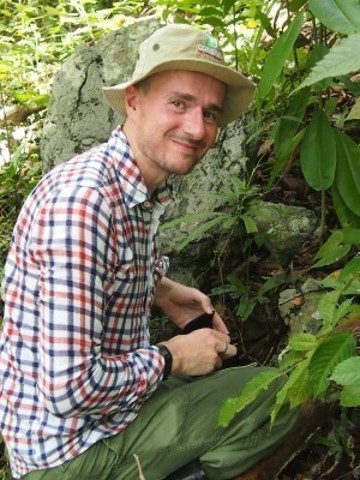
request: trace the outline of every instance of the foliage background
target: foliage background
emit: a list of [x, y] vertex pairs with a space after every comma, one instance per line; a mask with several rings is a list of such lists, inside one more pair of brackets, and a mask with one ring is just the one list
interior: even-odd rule
[[[346, 410], [360, 405], [360, 373], [356, 339], [352, 332], [337, 332], [344, 318], [356, 319], [358, 314], [360, 222], [360, 156], [359, 149], [360, 87], [359, 83], [360, 59], [357, 54], [360, 37], [360, 6], [358, 0], [309, 0], [262, 1], [258, 0], [152, 0], [95, 1], [89, 0], [52, 1], [34, 0], [13, 1], [0, 0], [0, 149], [0, 258], [3, 265], [15, 219], [24, 199], [42, 174], [38, 144], [43, 120], [49, 100], [52, 79], [63, 61], [81, 43], [92, 43], [107, 32], [145, 15], [159, 15], [164, 21], [196, 23], [213, 31], [221, 40], [230, 62], [253, 79], [258, 86], [257, 95], [247, 120], [248, 148], [251, 155], [247, 177], [241, 182], [234, 180], [233, 191], [222, 193], [227, 217], [204, 219], [200, 230], [193, 234], [192, 241], [215, 225], [225, 225], [225, 235], [231, 236], [235, 229], [242, 227], [248, 240], [243, 244], [246, 256], [250, 244], [261, 244], [248, 207], [257, 195], [272, 196], [281, 189], [282, 182], [294, 178], [312, 192], [321, 222], [321, 231], [314, 243], [316, 247], [304, 274], [316, 278], [324, 293], [318, 312], [324, 325], [316, 335], [303, 335], [290, 339], [275, 376], [288, 373], [289, 381], [280, 393], [273, 417], [286, 400], [295, 406], [314, 398], [337, 402]], [[290, 278], [270, 275], [257, 290], [249, 288], [251, 273], [249, 268], [243, 278], [227, 278], [214, 287], [213, 293], [233, 305], [233, 312], [239, 324], [250, 320], [255, 308]], [[222, 412], [221, 421], [225, 423], [272, 381], [273, 377], [258, 380], [240, 399], [232, 399]], [[335, 452], [345, 455], [349, 453], [337, 440]], [[2, 478], [8, 478], [9, 473], [3, 456]], [[349, 378], [348, 371], [356, 372]]]

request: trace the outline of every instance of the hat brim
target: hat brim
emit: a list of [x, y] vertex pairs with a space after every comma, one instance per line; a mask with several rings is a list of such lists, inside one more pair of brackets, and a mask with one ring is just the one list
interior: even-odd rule
[[255, 86], [250, 80], [240, 73], [225, 66], [215, 64], [200, 60], [179, 59], [159, 64], [154, 68], [128, 81], [112, 86], [103, 87], [103, 93], [106, 100], [109, 104], [120, 116], [125, 117], [126, 113], [124, 102], [124, 93], [127, 88], [156, 73], [174, 70], [188, 70], [207, 74], [223, 82], [227, 85], [227, 89], [220, 121], [220, 126], [224, 126], [230, 122], [238, 118], [248, 107], [254, 95]]

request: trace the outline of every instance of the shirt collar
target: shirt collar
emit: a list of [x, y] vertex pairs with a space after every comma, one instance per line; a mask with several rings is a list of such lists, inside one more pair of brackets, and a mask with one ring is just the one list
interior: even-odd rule
[[159, 203], [165, 207], [170, 201], [170, 194], [168, 186], [166, 182], [162, 183], [151, 195], [142, 176], [127, 139], [121, 125], [112, 132], [108, 142], [109, 154], [114, 159], [117, 166], [118, 176], [123, 194], [124, 194], [124, 200], [129, 209], [146, 202]]

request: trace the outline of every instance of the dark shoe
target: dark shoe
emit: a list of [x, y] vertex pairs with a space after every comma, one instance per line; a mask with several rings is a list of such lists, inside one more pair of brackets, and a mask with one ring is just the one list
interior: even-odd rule
[[199, 460], [195, 460], [182, 467], [178, 470], [167, 476], [165, 480], [208, 480], [202, 468]]

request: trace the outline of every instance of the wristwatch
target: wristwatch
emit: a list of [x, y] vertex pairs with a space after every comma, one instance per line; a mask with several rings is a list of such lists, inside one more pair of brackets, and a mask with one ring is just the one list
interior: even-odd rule
[[159, 348], [159, 353], [163, 356], [165, 363], [164, 369], [163, 372], [163, 380], [167, 379], [171, 373], [172, 369], [173, 358], [171, 353], [170, 351], [165, 345], [161, 344], [157, 344], [158, 350]]

